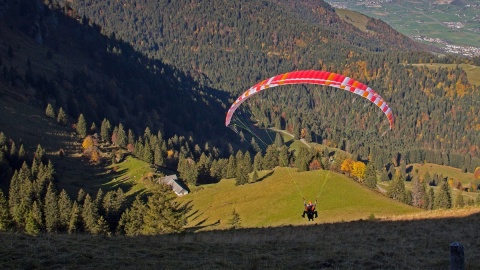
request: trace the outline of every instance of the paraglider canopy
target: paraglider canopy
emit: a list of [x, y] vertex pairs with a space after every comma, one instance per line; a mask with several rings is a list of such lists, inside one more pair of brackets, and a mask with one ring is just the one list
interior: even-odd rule
[[349, 77], [338, 74], [332, 72], [312, 70], [305, 70], [301, 71], [297, 71], [280, 74], [262, 81], [258, 83], [250, 88], [237, 98], [228, 111], [226, 116], [225, 125], [229, 126], [235, 111], [246, 99], [266, 89], [278, 86], [292, 84], [313, 84], [330, 86], [348, 91], [367, 99], [381, 109], [387, 118], [390, 124], [390, 130], [393, 128], [394, 120], [392, 111], [388, 105], [381, 96], [368, 86]]

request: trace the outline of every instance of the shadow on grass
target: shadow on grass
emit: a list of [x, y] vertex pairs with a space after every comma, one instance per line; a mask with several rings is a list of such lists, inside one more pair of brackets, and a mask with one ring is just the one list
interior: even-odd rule
[[274, 174], [272, 173], [276, 172], [273, 170], [269, 172], [263, 176], [259, 178], [256, 182], [260, 182], [264, 180], [270, 176]]

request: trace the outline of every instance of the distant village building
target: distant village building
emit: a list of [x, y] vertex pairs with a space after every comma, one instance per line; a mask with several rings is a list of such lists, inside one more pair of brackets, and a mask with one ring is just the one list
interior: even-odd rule
[[177, 196], [183, 196], [189, 193], [189, 191], [184, 187], [183, 183], [179, 180], [175, 174], [171, 175], [169, 175], [162, 178], [157, 179], [157, 183], [163, 183], [171, 186], [173, 191], [175, 192]]

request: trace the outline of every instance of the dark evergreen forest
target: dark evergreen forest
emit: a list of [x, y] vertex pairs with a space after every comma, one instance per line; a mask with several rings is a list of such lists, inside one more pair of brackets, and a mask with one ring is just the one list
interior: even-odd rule
[[[97, 123], [102, 141], [122, 149], [154, 166], [170, 168], [190, 185], [212, 183], [224, 178], [236, 178], [238, 185], [249, 183], [249, 173], [281, 166], [296, 166], [300, 171], [323, 168], [341, 172], [340, 168], [329, 166], [331, 155], [327, 148], [323, 153], [302, 149], [295, 155], [289, 151], [278, 134], [273, 144], [260, 150], [256, 144], [240, 143], [242, 138], [223, 125], [226, 111], [237, 95], [262, 79], [291, 70], [320, 69], [344, 74], [367, 84], [380, 93], [394, 111], [395, 127], [390, 131], [383, 115], [376, 107], [349, 93], [326, 87], [310, 86], [285, 86], [266, 91], [241, 105], [246, 119], [261, 128], [271, 127], [288, 131], [301, 138], [353, 153], [353, 160], [368, 163], [375, 187], [375, 170], [394, 178], [393, 164], [405, 172], [405, 163], [426, 162], [453, 166], [472, 173], [480, 164], [479, 107], [480, 87], [470, 84], [464, 71], [459, 68], [434, 70], [413, 65], [417, 63], [478, 63], [479, 59], [434, 55], [379, 20], [369, 19], [366, 33], [340, 20], [332, 7], [322, 1], [288, 1], [284, 0], [246, 1], [54, 1], [18, 0], [2, 4], [0, 12], [3, 27], [27, 36], [45, 49], [41, 64], [22, 57], [28, 49], [27, 45], [4, 39], [0, 55], [1, 81], [0, 96], [9, 96], [46, 110], [46, 116], [57, 119], [58, 124], [74, 126], [84, 145], [94, 146], [86, 124]], [[65, 191], [57, 192], [55, 169], [40, 145], [32, 156], [0, 132], [0, 183], [8, 196], [0, 195], [1, 210], [9, 216], [2, 228], [12, 227], [36, 235], [39, 231], [68, 232], [147, 234], [181, 231], [184, 220], [177, 207], [168, 208], [166, 224], [155, 228], [153, 212], [172, 201], [166, 190], [160, 190], [147, 200], [127, 201], [121, 189], [104, 193], [100, 189], [95, 197], [81, 190], [73, 201]], [[64, 64], [57, 60], [60, 56], [78, 54], [77, 62]], [[91, 151], [90, 160], [97, 162], [96, 151]], [[411, 198], [402, 201], [415, 205], [415, 197]], [[402, 176], [398, 182], [403, 183], [406, 177]], [[59, 206], [69, 206], [63, 212]]]
[[322, 1], [288, 1], [274, 0], [258, 2], [244, 1], [127, 1], [120, 2], [81, 1], [59, 6], [68, 10], [73, 17], [86, 17], [101, 28], [102, 33], [126, 42], [149, 57], [170, 63], [195, 79], [200, 85], [227, 91], [232, 94], [230, 101], [239, 94], [262, 79], [287, 71], [305, 69], [321, 69], [344, 74], [362, 81], [380, 93], [392, 107], [396, 118], [395, 130], [384, 134], [380, 129], [383, 121], [376, 109], [344, 93], [318, 87], [301, 87], [273, 90], [244, 105], [250, 107], [260, 125], [266, 127], [282, 122], [282, 127], [297, 134], [301, 128], [312, 134], [312, 139], [352, 152], [361, 160], [371, 154], [375, 155], [379, 165], [392, 162], [397, 166], [400, 159], [410, 162], [429, 162], [454, 166], [472, 171], [478, 163], [480, 136], [478, 136], [479, 88], [468, 83], [465, 73], [460, 69], [442, 69], [435, 71], [411, 65], [417, 63], [462, 63], [470, 60], [452, 56], [436, 56], [380, 21], [371, 18], [367, 25], [369, 32], [365, 33], [339, 19], [332, 7]]

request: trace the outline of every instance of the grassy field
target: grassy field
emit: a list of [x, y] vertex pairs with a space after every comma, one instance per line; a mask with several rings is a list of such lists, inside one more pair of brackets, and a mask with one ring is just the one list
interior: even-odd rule
[[[479, 11], [479, 7], [474, 7], [479, 2], [475, 0], [463, 0], [461, 5], [453, 5], [446, 1], [441, 5], [437, 0], [436, 4], [432, 4], [433, 1], [422, 0], [390, 1], [378, 1], [374, 3], [369, 1], [343, 0], [327, 0], [326, 2], [340, 8], [336, 8], [336, 13], [345, 20], [355, 25], [362, 30], [362, 21], [352, 16], [350, 20], [342, 17], [346, 14], [344, 9], [349, 9], [384, 21], [398, 31], [408, 36], [415, 36], [419, 35], [430, 38], [438, 38], [447, 41], [452, 44], [466, 46], [471, 46], [478, 47], [480, 40], [480, 22], [475, 19]], [[458, 23], [453, 27], [449, 27], [448, 23]], [[440, 46], [437, 42], [432, 44]]]
[[480, 258], [480, 241], [477, 236], [478, 226], [480, 222], [480, 208], [468, 208], [451, 211], [424, 212], [387, 219], [344, 222], [263, 228], [214, 231], [156, 236], [139, 236], [135, 237], [74, 235], [40, 235], [35, 237], [20, 234], [0, 233], [0, 269], [201, 269], [407, 269], [449, 269], [449, 244], [454, 241], [460, 241], [465, 249], [465, 269], [477, 269]]
[[343, 20], [349, 23], [350, 23], [362, 31], [367, 32], [368, 32], [367, 28], [366, 27], [368, 21], [368, 17], [360, 13], [351, 10], [345, 9], [336, 9], [336, 12], [339, 17]]
[[[469, 83], [478, 86], [480, 86], [480, 67], [478, 66], [471, 65], [465, 64], [457, 65], [466, 72]], [[446, 68], [456, 68], [457, 64], [445, 64], [434, 63], [430, 64], [414, 64], [412, 65], [419, 66], [425, 66], [432, 69], [438, 69], [439, 67]]]
[[299, 173], [293, 168], [278, 168], [260, 182], [235, 187], [234, 180], [223, 180], [217, 184], [203, 186], [190, 194], [177, 200], [182, 204], [191, 207], [188, 227], [194, 230], [206, 230], [228, 228], [234, 210], [240, 215], [242, 227], [260, 227], [290, 225], [300, 225], [309, 223], [307, 219], [302, 219], [303, 203], [302, 196], [311, 201], [318, 196], [318, 203], [317, 208], [319, 216], [314, 223], [323, 223], [367, 219], [372, 213], [377, 217], [419, 212], [420, 210], [389, 199], [349, 179], [345, 176], [328, 171], [312, 171]]

